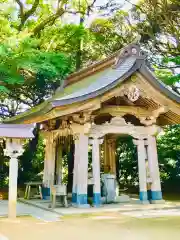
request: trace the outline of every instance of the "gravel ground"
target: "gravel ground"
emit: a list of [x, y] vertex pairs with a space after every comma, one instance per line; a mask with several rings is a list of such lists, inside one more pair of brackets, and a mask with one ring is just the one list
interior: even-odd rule
[[124, 215], [120, 213], [101, 213], [101, 214], [79, 215], [81, 216], [67, 217], [61, 218], [60, 221], [53, 222], [49, 222], [40, 220], [30, 217], [18, 217], [16, 221], [9, 220], [5, 218], [0, 219], [0, 233], [3, 237], [2, 238], [0, 234], [0, 240], [54, 240], [58, 239], [71, 240], [69, 239], [79, 240], [83, 239], [88, 240], [111, 240], [113, 237], [113, 240], [148, 240], [152, 239], [156, 240], [161, 239], [165, 240], [174, 239], [179, 239], [180, 233], [180, 216], [169, 216], [145, 218], [140, 218], [129, 216]]

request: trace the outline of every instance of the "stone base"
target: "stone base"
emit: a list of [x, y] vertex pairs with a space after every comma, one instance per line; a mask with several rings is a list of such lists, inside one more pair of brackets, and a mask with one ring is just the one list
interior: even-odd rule
[[90, 208], [90, 205], [88, 204], [74, 204], [73, 202], [72, 206], [76, 208]]
[[113, 201], [108, 202], [106, 198], [107, 197], [101, 197], [101, 204], [112, 204], [117, 202], [115, 200]]
[[94, 205], [94, 203], [92, 207], [95, 208], [101, 208], [102, 206], [102, 204], [98, 205]]
[[106, 198], [105, 197], [101, 197], [101, 203], [104, 204], [106, 203]]
[[115, 202], [116, 192], [116, 176], [113, 174], [102, 174], [102, 180], [104, 184], [103, 187], [103, 196], [105, 196], [105, 203], [111, 203]]
[[130, 202], [130, 197], [127, 195], [123, 194], [119, 196], [116, 196], [115, 202], [121, 203], [125, 203]]
[[147, 200], [143, 200], [139, 202], [144, 205], [149, 204], [151, 203]]
[[150, 203], [153, 204], [164, 204], [165, 202], [166, 201], [162, 199], [160, 200], [150, 200]]

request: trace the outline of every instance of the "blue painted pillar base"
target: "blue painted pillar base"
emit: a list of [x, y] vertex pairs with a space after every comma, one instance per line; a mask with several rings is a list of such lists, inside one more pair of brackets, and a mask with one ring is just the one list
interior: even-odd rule
[[90, 206], [87, 202], [87, 194], [76, 194], [76, 200], [73, 204], [74, 207], [83, 208], [89, 208]]
[[162, 192], [160, 191], [151, 191], [151, 203], [156, 204], [160, 204], [165, 202], [162, 197]]
[[96, 207], [100, 207], [101, 205], [101, 194], [99, 193], [94, 193], [93, 196], [93, 206]]
[[50, 200], [50, 188], [44, 187], [42, 187], [42, 194], [43, 200]]
[[149, 204], [148, 198], [147, 191], [140, 191], [139, 196], [140, 200], [142, 204]]
[[76, 203], [77, 201], [77, 193], [73, 192], [75, 193], [72, 193], [72, 203]]
[[139, 196], [140, 200], [143, 201], [147, 201], [148, 199], [147, 191], [140, 191]]
[[160, 191], [151, 191], [151, 199], [154, 200], [162, 200], [162, 192]]

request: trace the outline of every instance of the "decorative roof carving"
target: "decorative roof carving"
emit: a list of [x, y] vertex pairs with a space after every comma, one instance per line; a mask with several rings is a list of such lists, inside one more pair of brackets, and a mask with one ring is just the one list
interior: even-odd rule
[[168, 111], [168, 107], [166, 106], [161, 106], [161, 107], [153, 111], [150, 116], [144, 117], [139, 117], [141, 123], [147, 126], [149, 126], [156, 123], [157, 118], [161, 115], [160, 114], [166, 113]]
[[131, 86], [124, 90], [124, 95], [128, 97], [127, 98], [131, 101], [134, 102], [138, 100], [140, 96], [140, 92], [138, 88], [134, 85]]
[[73, 120], [73, 122], [83, 125], [84, 124], [87, 122], [92, 122], [93, 118], [93, 115], [92, 117], [91, 112], [84, 112], [86, 113], [78, 114], [73, 114], [72, 118]]
[[117, 116], [119, 117], [115, 117], [111, 119], [110, 123], [108, 122], [104, 123], [103, 126], [113, 126], [111, 125], [116, 126], [122, 126], [133, 125], [130, 123], [126, 123], [125, 119], [121, 117]]

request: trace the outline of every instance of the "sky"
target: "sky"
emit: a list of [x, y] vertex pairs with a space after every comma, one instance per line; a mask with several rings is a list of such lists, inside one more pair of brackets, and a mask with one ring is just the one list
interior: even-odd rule
[[[139, 0], [114, 0], [114, 2], [119, 3], [121, 7], [120, 9], [127, 11], [131, 10], [132, 4], [136, 4]], [[66, 24], [75, 23], [79, 24], [79, 16], [65, 14], [62, 18], [62, 21]], [[100, 14], [98, 13], [93, 13], [95, 14], [91, 14], [90, 18], [89, 16], [86, 25], [88, 26], [94, 19], [100, 17]], [[101, 6], [106, 4], [109, 0], [96, 0], [96, 6]], [[8, 3], [2, 4], [1, 2], [1, 8], [7, 8], [7, 5], [9, 8], [9, 4], [11, 7], [13, 3], [14, 5], [14, 0], [9, 0]], [[44, 0], [44, 2], [48, 1], [46, 2], [53, 1], [51, 0]], [[24, 2], [27, 0], [22, 0], [20, 1]], [[54, 0], [53, 0], [56, 3], [58, 2]], [[25, 6], [28, 7], [28, 6], [29, 5]], [[132, 3], [129, 3], [130, 2]]]
[[[127, 11], [128, 11], [132, 8], [132, 4], [136, 4], [139, 0], [128, 0], [128, 2], [125, 1], [127, 0], [113, 0], [118, 3], [123, 7], [120, 9]], [[76, 17], [71, 15], [69, 16], [66, 14], [63, 18], [64, 23], [75, 23], [79, 24], [79, 16]], [[88, 19], [87, 26], [96, 18], [98, 18], [100, 15], [97, 13], [95, 13], [91, 15]], [[97, 0], [96, 2], [96, 6], [102, 6], [102, 5], [107, 3], [109, 1], [107, 0]], [[130, 2], [132, 3], [129, 3]]]

